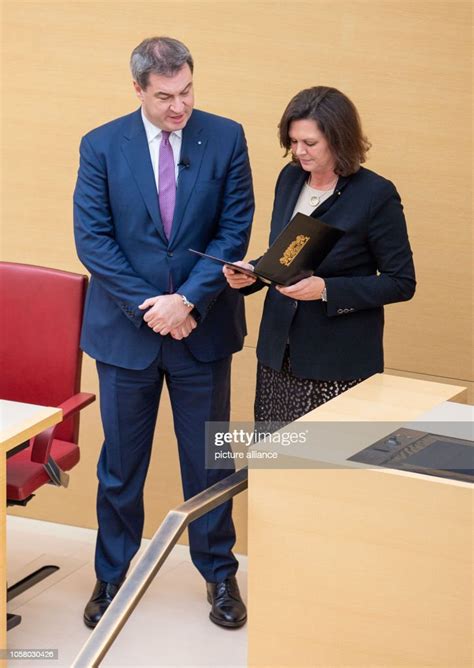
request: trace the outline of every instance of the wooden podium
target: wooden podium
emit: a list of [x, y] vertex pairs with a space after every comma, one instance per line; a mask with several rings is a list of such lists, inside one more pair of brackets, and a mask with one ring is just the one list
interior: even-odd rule
[[[472, 484], [389, 469], [331, 468], [249, 469], [249, 667], [336, 668], [429, 667], [466, 668], [472, 665]], [[371, 378], [297, 421], [345, 421], [408, 422], [451, 398], [460, 401], [465, 388], [381, 374]]]

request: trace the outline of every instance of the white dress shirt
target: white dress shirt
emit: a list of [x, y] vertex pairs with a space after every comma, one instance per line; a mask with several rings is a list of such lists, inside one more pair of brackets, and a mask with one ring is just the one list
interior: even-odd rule
[[[145, 115], [142, 108], [141, 113], [147, 137], [151, 160], [155, 178], [155, 182], [157, 187], [157, 192], [159, 192], [159, 149], [161, 144], [162, 134], [162, 130], [151, 123]], [[173, 151], [175, 166], [175, 174], [177, 180], [179, 171], [178, 164], [180, 160], [181, 147], [182, 141], [182, 130], [178, 130], [170, 133], [169, 140]]]

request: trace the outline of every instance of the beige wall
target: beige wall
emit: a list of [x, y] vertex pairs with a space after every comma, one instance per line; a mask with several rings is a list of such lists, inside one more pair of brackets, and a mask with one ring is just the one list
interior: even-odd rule
[[[5, 100], [2, 120], [4, 211], [2, 258], [83, 272], [75, 255], [72, 232], [71, 196], [75, 180], [79, 139], [87, 130], [136, 108], [127, 65], [130, 51], [145, 35], [170, 33], [187, 43], [195, 56], [197, 106], [241, 121], [246, 130], [255, 180], [257, 207], [250, 257], [265, 250], [275, 177], [285, 162], [276, 139], [276, 124], [289, 98], [302, 88], [323, 83], [341, 88], [357, 105], [373, 147], [367, 166], [395, 181], [404, 201], [417, 268], [418, 292], [413, 302], [387, 307], [386, 367], [397, 373], [414, 374], [472, 387], [471, 248], [470, 3], [453, 1], [379, 0], [288, 2], [16, 2], [3, 2]], [[81, 437], [82, 459], [68, 490], [46, 489], [20, 514], [86, 526], [95, 526], [95, 466], [101, 439], [97, 404], [84, 412]], [[146, 494], [147, 513], [146, 534], [151, 534], [169, 508], [180, 501], [180, 484], [168, 406], [161, 413]], [[248, 298], [250, 331], [245, 350], [234, 359], [234, 417], [251, 419], [255, 364], [254, 351], [262, 295]], [[241, 495], [236, 501], [240, 551], [246, 551], [246, 497]], [[85, 359], [83, 389], [97, 390], [93, 362]]]

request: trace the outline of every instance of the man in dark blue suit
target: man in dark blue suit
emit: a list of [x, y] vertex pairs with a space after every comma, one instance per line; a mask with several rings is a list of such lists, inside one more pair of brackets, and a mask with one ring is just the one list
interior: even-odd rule
[[[81, 140], [79, 173], [74, 196], [75, 238], [79, 257], [92, 275], [85, 308], [82, 348], [96, 360], [100, 383], [101, 413], [105, 438], [98, 465], [99, 487], [97, 505], [99, 526], [95, 562], [97, 582], [84, 614], [85, 624], [95, 627], [121, 585], [141, 540], [144, 520], [143, 493], [162, 385], [165, 377], [171, 400], [185, 499], [193, 496], [230, 473], [205, 469], [204, 422], [229, 420], [231, 354], [241, 349], [246, 331], [242, 296], [227, 286], [219, 266], [188, 252], [189, 248], [237, 261], [246, 254], [254, 208], [251, 174], [243, 128], [233, 121], [193, 109], [193, 60], [186, 46], [172, 38], [152, 38], [143, 41], [132, 53], [131, 66], [135, 91], [142, 104], [139, 110], [93, 130]], [[230, 501], [189, 525], [191, 558], [207, 582], [208, 598], [212, 605], [210, 619], [225, 628], [244, 625], [247, 614], [234, 576], [239, 565], [231, 552], [235, 538]]]

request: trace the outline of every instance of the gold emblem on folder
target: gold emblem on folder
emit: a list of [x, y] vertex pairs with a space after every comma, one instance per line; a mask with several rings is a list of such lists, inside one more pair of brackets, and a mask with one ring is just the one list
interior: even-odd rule
[[279, 260], [280, 264], [287, 266], [288, 268], [306, 244], [310, 240], [309, 236], [302, 235], [298, 235], [295, 240], [291, 243], [284, 252], [282, 257]]

